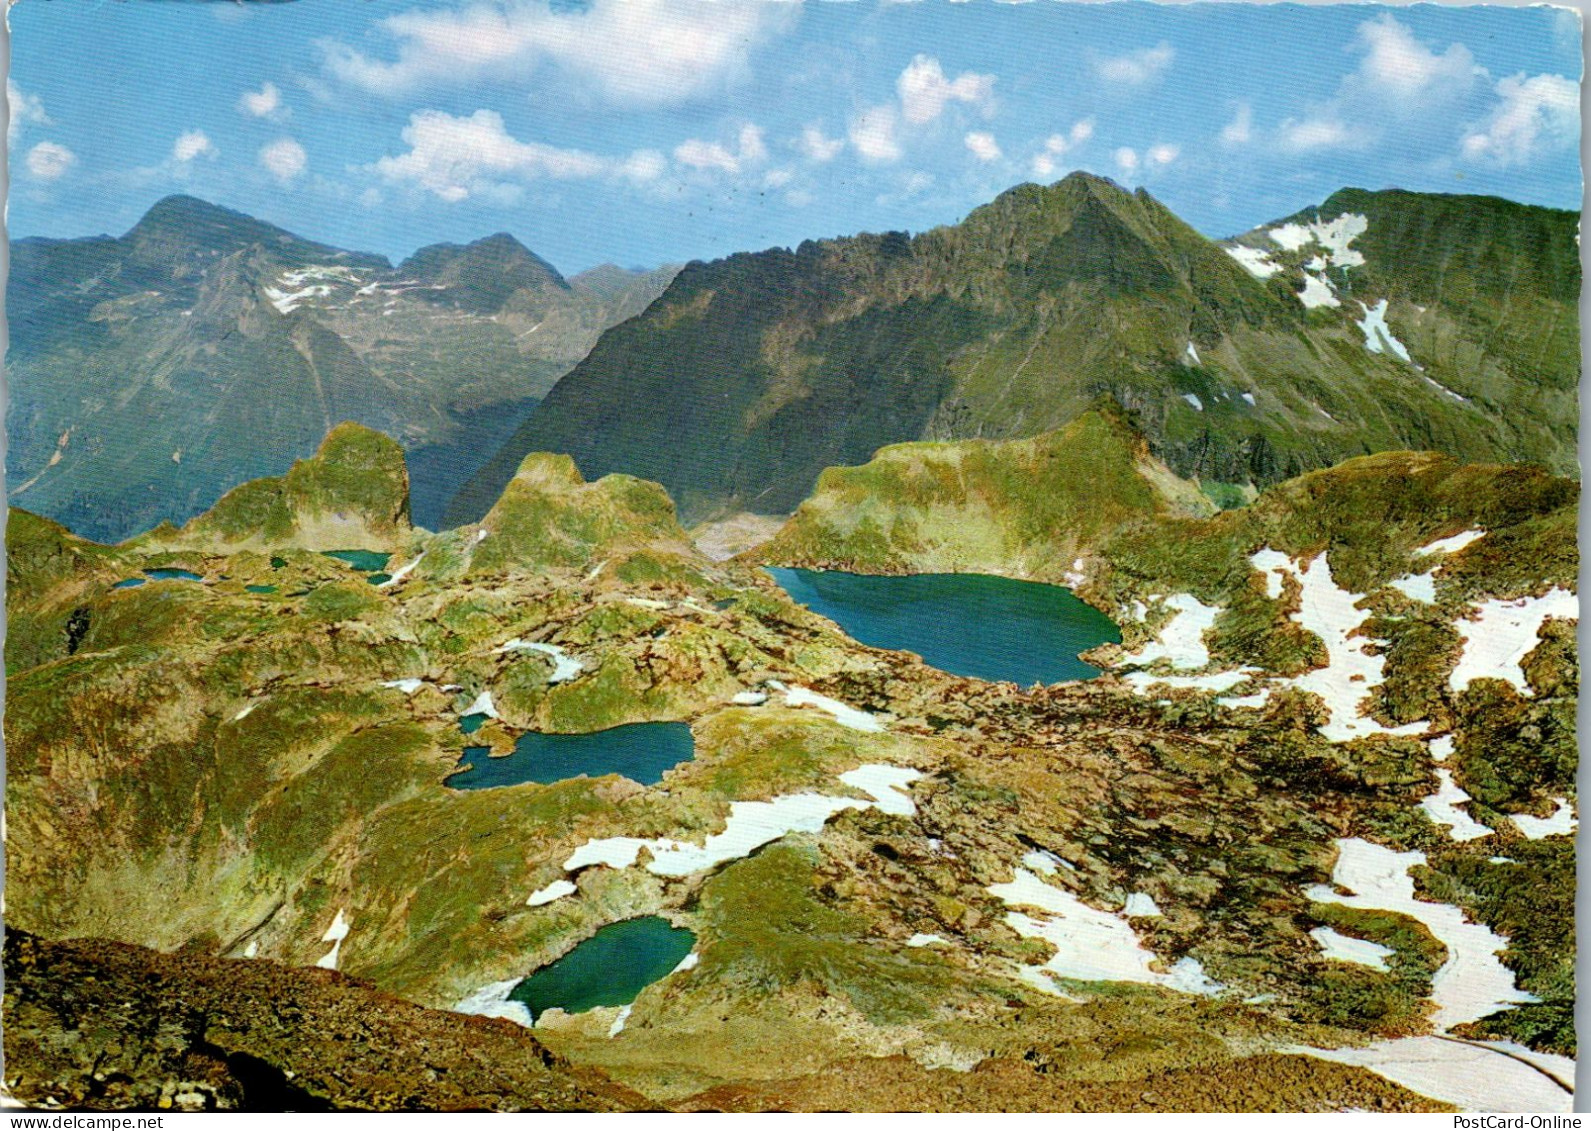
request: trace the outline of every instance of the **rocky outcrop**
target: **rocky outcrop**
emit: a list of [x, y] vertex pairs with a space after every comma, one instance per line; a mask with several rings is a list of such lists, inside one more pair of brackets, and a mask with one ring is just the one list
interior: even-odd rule
[[30, 1106], [94, 1110], [349, 1111], [624, 1111], [650, 1108], [648, 1099], [607, 1079], [601, 1071], [571, 1066], [515, 1023], [421, 1008], [332, 971], [287, 968], [268, 961], [216, 959], [194, 952], [168, 954], [105, 940], [48, 941], [9, 927], [4, 941], [5, 1087], [12, 1097]]

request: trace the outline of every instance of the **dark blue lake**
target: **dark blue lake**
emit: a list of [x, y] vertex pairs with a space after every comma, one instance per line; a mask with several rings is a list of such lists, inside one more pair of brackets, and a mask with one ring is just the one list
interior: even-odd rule
[[146, 580], [172, 580], [203, 581], [202, 575], [178, 568], [156, 568], [143, 571], [145, 577], [135, 577], [125, 579], [116, 583], [113, 587], [118, 589], [135, 587], [144, 584]]
[[694, 757], [694, 742], [689, 726], [679, 722], [629, 724], [588, 734], [525, 733], [516, 741], [514, 753], [501, 758], [489, 758], [486, 747], [466, 747], [460, 764], [470, 763], [472, 768], [452, 774], [444, 784], [456, 789], [483, 789], [531, 782], [549, 784], [583, 775], [594, 777], [615, 773], [643, 785], [657, 784], [667, 770]]
[[693, 948], [696, 938], [690, 930], [674, 927], [661, 917], [649, 916], [610, 924], [554, 962], [539, 969], [518, 983], [508, 996], [510, 1000], [524, 1003], [534, 1017], [554, 1006], [576, 1014], [601, 1006], [619, 1006], [631, 1003], [644, 987], [670, 974]]
[[325, 555], [344, 562], [361, 572], [373, 572], [383, 570], [392, 555], [388, 553], [366, 550], [337, 550], [324, 552]]
[[1122, 639], [1118, 628], [1110, 619], [1062, 587], [976, 574], [926, 574], [899, 576], [869, 576], [841, 572], [772, 568], [768, 571], [792, 598], [834, 621], [851, 637], [870, 646], [913, 651], [935, 668], [956, 675], [1025, 685], [1093, 678], [1100, 671], [1078, 658], [1080, 652]]

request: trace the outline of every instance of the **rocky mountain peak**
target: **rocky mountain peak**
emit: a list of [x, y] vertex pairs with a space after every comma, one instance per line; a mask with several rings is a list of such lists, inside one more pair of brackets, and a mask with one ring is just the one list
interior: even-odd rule
[[527, 248], [510, 233], [501, 232], [464, 245], [441, 243], [421, 248], [400, 265], [399, 272], [407, 279], [448, 288], [444, 299], [463, 308], [485, 313], [499, 310], [509, 298], [522, 290], [570, 290], [569, 284], [553, 266]]
[[391, 268], [385, 257], [368, 253], [350, 252], [302, 238], [272, 224], [189, 195], [175, 194], [158, 200], [120, 240], [131, 265], [184, 277], [198, 263], [227, 256], [255, 246], [284, 262], [333, 261], [352, 267]]

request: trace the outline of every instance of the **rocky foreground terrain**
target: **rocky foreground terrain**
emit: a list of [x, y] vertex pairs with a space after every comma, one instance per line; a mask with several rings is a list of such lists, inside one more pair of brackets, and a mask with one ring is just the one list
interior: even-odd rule
[[[17, 509], [8, 526], [8, 925], [5, 1086], [26, 1103], [247, 1107], [253, 1094], [335, 1107], [1007, 1108], [1053, 1110], [1567, 1108], [1573, 1065], [1576, 483], [1538, 470], [1388, 452], [1288, 481], [1218, 514], [1154, 456], [1129, 419], [1103, 411], [1057, 439], [890, 448], [865, 468], [835, 470], [772, 543], [719, 562], [694, 547], [660, 486], [619, 474], [586, 483], [567, 457], [529, 455], [482, 521], [435, 535], [410, 526], [403, 453], [382, 435], [345, 424], [285, 477], [239, 487], [203, 516], [108, 547]], [[945, 675], [910, 654], [865, 647], [783, 594], [759, 562], [892, 572], [962, 568], [1065, 583], [1121, 625], [1123, 642], [1092, 651], [1100, 679], [1030, 688]], [[464, 791], [443, 785], [468, 744], [506, 755], [523, 731], [585, 732], [647, 719], [687, 722], [696, 752], [651, 787], [614, 775]], [[620, 1007], [518, 1016], [507, 989], [609, 924], [649, 914], [695, 932], [694, 957]], [[381, 583], [321, 550], [389, 553]], [[1097, 523], [1066, 518], [1094, 491], [1115, 501]], [[983, 516], [935, 528], [935, 513]]]

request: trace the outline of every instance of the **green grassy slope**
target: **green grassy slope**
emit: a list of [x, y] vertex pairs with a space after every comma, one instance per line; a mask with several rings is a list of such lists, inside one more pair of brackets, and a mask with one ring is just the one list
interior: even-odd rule
[[829, 468], [819, 477], [816, 490], [775, 538], [754, 551], [760, 560], [871, 573], [928, 572], [983, 572], [1058, 583], [1108, 535], [1133, 519], [1165, 514], [1197, 516], [1215, 509], [1192, 484], [1181, 481], [1150, 456], [1145, 441], [1113, 411], [1087, 413], [1063, 428], [1026, 440], [904, 444], [884, 448], [863, 468]]

